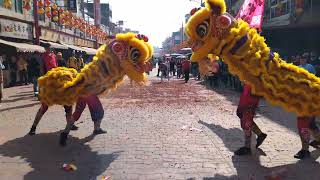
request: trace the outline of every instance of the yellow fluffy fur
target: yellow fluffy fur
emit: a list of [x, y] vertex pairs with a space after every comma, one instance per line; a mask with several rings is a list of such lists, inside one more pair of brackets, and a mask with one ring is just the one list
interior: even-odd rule
[[124, 43], [129, 47], [139, 49], [140, 55], [135, 63], [130, 57], [132, 52], [128, 49], [127, 56], [122, 59], [119, 59], [110, 48], [110, 44], [101, 46], [98, 50], [96, 55], [91, 63], [87, 64], [81, 71], [80, 73], [73, 69], [61, 67], [55, 68], [50, 71], [45, 75], [38, 79], [40, 91], [39, 95], [42, 102], [50, 106], [55, 104], [62, 105], [71, 105], [75, 103], [79, 97], [84, 96], [93, 95], [93, 94], [97, 95], [108, 92], [108, 91], [116, 88], [122, 81], [125, 75], [139, 84], [144, 84], [146, 81], [146, 77], [145, 73], [137, 70], [137, 64], [145, 64], [151, 57], [153, 52], [152, 47], [150, 44], [139, 39], [132, 33], [128, 33], [124, 34], [118, 34], [115, 40]]
[[[320, 85], [320, 79], [314, 75], [301, 68], [283, 61], [277, 53], [272, 53], [266, 43], [264, 38], [254, 29], [250, 28], [248, 24], [241, 20], [234, 20], [229, 29], [226, 30], [226, 35], [222, 37], [218, 37], [212, 33], [215, 26], [209, 25], [209, 33], [203, 38], [197, 36], [196, 28], [201, 23], [203, 19], [210, 19], [211, 22], [221, 15], [217, 14], [208, 14], [207, 11], [211, 11], [211, 6], [206, 6], [206, 8], [201, 10], [195, 14], [189, 21], [186, 28], [192, 44], [203, 44], [204, 46], [198, 47], [193, 53], [193, 60], [201, 62], [206, 60], [207, 52], [215, 54], [224, 60], [228, 65], [230, 72], [238, 76], [243, 81], [252, 86], [252, 92], [257, 95], [262, 96], [272, 104], [279, 105], [288, 111], [293, 112], [300, 116], [307, 116], [320, 115]], [[231, 51], [243, 36], [247, 36], [247, 41], [243, 44], [233, 53]], [[216, 4], [223, 6], [222, 0], [218, 1]], [[206, 16], [204, 17], [195, 17], [197, 16]]]

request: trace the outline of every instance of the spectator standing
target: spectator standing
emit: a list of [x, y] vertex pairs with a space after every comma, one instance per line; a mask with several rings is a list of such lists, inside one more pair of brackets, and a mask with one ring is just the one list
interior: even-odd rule
[[62, 53], [60, 52], [58, 52], [56, 58], [57, 56], [57, 61], [58, 67], [67, 67], [67, 64], [64, 58], [63, 57]]
[[10, 79], [11, 79], [10, 83], [10, 87], [12, 87], [16, 85], [17, 77], [17, 60], [16, 56], [11, 56], [9, 66], [10, 64]]
[[17, 64], [18, 74], [19, 72], [20, 83], [23, 84], [27, 85], [28, 83], [27, 71], [27, 67], [28, 65], [26, 60], [25, 59], [25, 55], [21, 54], [19, 57]]
[[4, 64], [3, 64], [5, 57], [5, 55], [1, 55], [0, 58], [0, 103], [2, 102], [3, 94], [3, 71], [5, 68]]
[[82, 54], [80, 54], [78, 58], [77, 57], [78, 63], [77, 69], [78, 68], [77, 70], [79, 73], [84, 66], [84, 60]]
[[160, 67], [162, 63], [162, 60], [159, 59], [158, 64], [158, 70], [157, 77], [159, 77], [161, 71]]
[[316, 72], [315, 69], [312, 65], [308, 63], [307, 58], [308, 58], [308, 54], [305, 53], [300, 59], [300, 63], [299, 67], [301, 67], [306, 70], [313, 74], [317, 73]]
[[[297, 121], [298, 131], [300, 138], [302, 147], [300, 151], [296, 154], [293, 156], [298, 159], [303, 159], [309, 157], [310, 155], [309, 149], [310, 133], [310, 131], [312, 135], [316, 140], [310, 143], [310, 145], [315, 146], [319, 146], [320, 144], [320, 132], [318, 127], [317, 126], [315, 121], [315, 117], [311, 116], [307, 116], [303, 117], [297, 117]], [[315, 74], [316, 72], [313, 66], [312, 65], [307, 63], [308, 54], [305, 53], [300, 59], [300, 67], [306, 70], [310, 73]]]
[[170, 74], [174, 76], [175, 76], [176, 69], [175, 68], [175, 63], [176, 61], [173, 57], [170, 61]]
[[69, 68], [73, 68], [77, 70], [80, 68], [78, 67], [79, 65], [78, 61], [75, 55], [75, 51], [72, 51], [72, 56], [70, 57], [69, 58], [67, 62], [67, 67]]
[[186, 58], [182, 63], [183, 72], [184, 74], [185, 82], [186, 84], [189, 80], [190, 68], [190, 60]]
[[28, 68], [28, 71], [30, 75], [31, 81], [32, 79], [34, 95], [37, 96], [38, 96], [38, 90], [39, 92], [38, 85], [38, 79], [42, 74], [42, 64], [43, 66], [42, 60], [40, 56], [39, 52], [33, 52], [35, 53], [31, 56]]

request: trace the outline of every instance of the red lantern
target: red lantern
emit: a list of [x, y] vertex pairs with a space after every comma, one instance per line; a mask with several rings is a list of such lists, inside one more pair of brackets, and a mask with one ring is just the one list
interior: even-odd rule
[[38, 7], [41, 8], [44, 6], [44, 2], [43, 4], [42, 0], [38, 1]]
[[30, 0], [24, 0], [24, 2], [23, 0], [24, 4], [23, 8], [27, 10], [28, 11], [31, 9]]
[[52, 9], [56, 10], [58, 7], [58, 5], [57, 4], [53, 4], [52, 7]]
[[65, 25], [65, 20], [62, 18], [60, 18], [59, 23], [63, 25], [64, 23]]
[[49, 19], [50, 18], [52, 17], [51, 13], [46, 13], [46, 15]]
[[50, 6], [51, 3], [50, 0], [45, 0], [45, 4], [46, 6]]
[[58, 11], [56, 10], [55, 9], [52, 13], [53, 16], [57, 16], [58, 15]]
[[52, 18], [54, 22], [58, 22], [59, 18], [58, 16], [55, 16]]

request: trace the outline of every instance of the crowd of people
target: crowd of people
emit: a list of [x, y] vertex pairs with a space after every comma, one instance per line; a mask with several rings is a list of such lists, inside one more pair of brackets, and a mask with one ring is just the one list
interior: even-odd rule
[[[43, 53], [38, 52], [28, 53], [15, 53], [11, 56], [4, 53], [0, 53], [0, 87], [0, 102], [4, 93], [2, 93], [3, 86], [10, 87], [21, 85], [26, 85], [32, 83], [34, 86], [34, 95], [37, 96], [38, 94], [38, 90], [37, 79], [47, 71], [47, 69], [55, 65], [59, 67], [67, 67], [76, 69], [78, 71], [84, 67], [85, 63], [91, 62], [92, 57], [85, 54], [81, 52], [77, 52], [77, 54], [75, 50], [64, 50], [58, 51], [55, 49], [50, 48], [50, 44], [42, 44], [46, 51]], [[8, 78], [4, 78], [4, 74], [5, 70], [8, 74]]]
[[191, 71], [192, 71], [190, 59], [186, 57], [164, 57], [159, 59], [158, 60], [158, 70], [157, 77], [161, 77], [161, 82], [163, 82], [163, 78], [168, 78], [169, 81], [171, 75], [172, 77], [176, 76], [177, 80], [178, 79], [184, 78], [186, 84], [189, 80], [189, 76]]

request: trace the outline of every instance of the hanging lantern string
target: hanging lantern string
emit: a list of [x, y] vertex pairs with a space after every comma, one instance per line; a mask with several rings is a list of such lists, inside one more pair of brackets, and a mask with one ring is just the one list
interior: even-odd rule
[[[55, 0], [54, 1], [48, 0], [38, 0], [38, 14], [46, 14], [47, 17], [52, 21], [61, 25], [72, 27], [81, 31], [89, 35], [92, 35], [101, 38], [106, 39], [108, 35], [106, 32], [104, 32], [100, 27], [99, 29], [95, 26], [90, 24], [90, 23], [83, 19], [74, 15], [70, 12], [66, 10], [63, 10], [64, 6], [58, 6], [57, 1]], [[31, 1], [29, 0], [24, 0], [25, 3]]]

